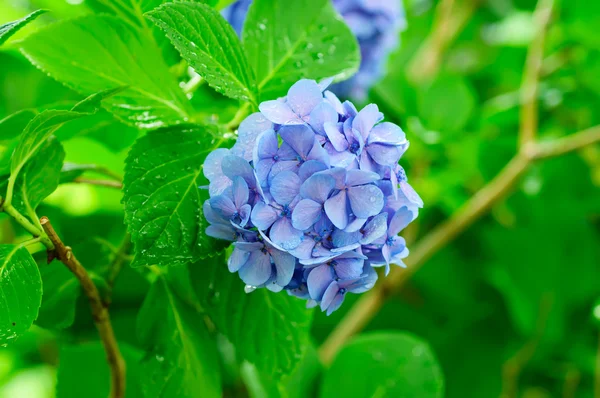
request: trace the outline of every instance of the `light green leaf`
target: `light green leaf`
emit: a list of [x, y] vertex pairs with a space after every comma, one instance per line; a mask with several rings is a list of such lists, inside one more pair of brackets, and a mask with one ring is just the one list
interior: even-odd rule
[[42, 297], [42, 285], [39, 271], [36, 264], [26, 248], [13, 245], [0, 245], [0, 346], [5, 346], [27, 331], [37, 317]]
[[33, 109], [23, 109], [12, 114], [0, 120], [0, 141], [7, 141], [11, 140], [20, 135], [27, 125], [35, 116], [38, 112]]
[[[110, 378], [109, 367], [106, 361], [106, 354], [100, 342], [92, 342], [79, 345], [66, 345], [61, 348], [59, 356], [59, 364], [57, 374], [56, 398], [73, 398], [77, 397], [96, 398], [105, 398], [109, 396], [110, 384]], [[140, 383], [142, 373], [139, 364], [142, 354], [139, 350], [119, 341], [119, 348], [126, 363], [127, 370], [126, 375], [126, 398], [143, 398]]]
[[314, 79], [334, 76], [338, 81], [349, 77], [358, 69], [360, 62], [359, 48], [355, 37], [334, 9], [329, 0], [299, 0], [283, 2], [278, 0], [254, 0], [248, 13], [243, 32], [243, 42], [249, 61], [255, 72], [261, 100], [274, 99], [285, 94], [291, 85], [303, 77]]
[[208, 332], [202, 315], [181, 301], [161, 274], [154, 283], [139, 313], [137, 327], [140, 342], [146, 347], [147, 351], [143, 364], [144, 381], [143, 386], [146, 397], [209, 398], [222, 396], [219, 365], [216, 344]]
[[155, 43], [133, 26], [122, 20], [106, 15], [92, 15], [53, 24], [28, 37], [21, 45], [21, 50], [32, 63], [69, 87], [84, 94], [89, 94], [116, 87], [128, 87], [104, 102], [106, 109], [125, 122], [146, 128], [152, 128], [183, 122], [189, 117], [190, 109], [189, 103], [165, 64]]
[[207, 190], [198, 187], [208, 184], [202, 172], [202, 165], [209, 152], [228, 142], [224, 137], [218, 137], [215, 126], [183, 125], [154, 131], [139, 139], [132, 148], [126, 161], [123, 202], [125, 206], [125, 220], [135, 246], [134, 266], [151, 265], [176, 265], [198, 260], [219, 253], [218, 242], [205, 234], [205, 222], [201, 206], [208, 197]]
[[205, 4], [199, 3], [182, 2], [165, 4], [145, 15], [163, 30], [187, 62], [217, 91], [232, 98], [256, 103], [256, 83], [240, 42], [235, 32], [231, 26], [217, 11]]
[[390, 397], [401, 398], [405, 397], [434, 398], [440, 398], [444, 396], [444, 383], [440, 367], [427, 344], [411, 335], [397, 332], [376, 332], [359, 336], [350, 342], [339, 352], [329, 370], [325, 373], [321, 386], [320, 397], [326, 397], [341, 396], [349, 398], [378, 397]]
[[257, 368], [266, 387], [272, 391], [272, 384], [278, 384], [281, 388], [287, 376], [291, 374], [303, 358], [309, 343], [309, 334], [311, 319], [311, 312], [305, 308], [305, 302], [284, 293], [274, 293], [264, 289], [259, 289], [249, 294], [244, 293], [244, 285], [237, 274], [231, 274], [222, 258], [216, 258], [209, 263], [205, 261], [189, 265], [190, 273], [193, 286], [202, 306], [218, 330], [230, 340], [236, 348], [238, 358], [253, 363]]
[[0, 45], [1, 45], [20, 29], [27, 24], [35, 19], [40, 15], [48, 11], [46, 10], [37, 10], [18, 20], [1, 25], [0, 26]]

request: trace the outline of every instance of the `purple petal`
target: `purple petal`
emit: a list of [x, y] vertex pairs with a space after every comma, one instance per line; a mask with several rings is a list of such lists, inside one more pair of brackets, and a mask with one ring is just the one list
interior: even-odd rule
[[270, 231], [270, 237], [272, 242], [286, 250], [294, 249], [301, 243], [303, 236], [303, 232], [293, 227], [290, 219], [286, 217], [282, 217], [273, 224]]
[[405, 181], [401, 181], [400, 184], [400, 189], [406, 198], [412, 203], [420, 208], [422, 208], [424, 204], [422, 200], [416, 191]]
[[248, 161], [252, 160], [256, 141], [260, 134], [268, 130], [273, 128], [273, 123], [264, 117], [259, 111], [246, 117], [241, 123], [238, 129], [238, 137], [235, 144], [231, 150], [231, 154], [241, 157]]
[[369, 184], [381, 179], [380, 175], [373, 172], [354, 169], [352, 170], [348, 170], [346, 174], [346, 186], [355, 186]]
[[348, 149], [348, 142], [344, 134], [339, 130], [343, 125], [340, 123], [325, 123], [323, 127], [326, 134], [328, 138], [335, 150], [339, 152], [344, 151]]
[[297, 174], [290, 171], [283, 171], [274, 177], [271, 183], [270, 192], [276, 202], [282, 205], [289, 205], [296, 197], [299, 194], [301, 183], [300, 179]]
[[322, 92], [315, 80], [301, 79], [290, 88], [287, 94], [287, 102], [293, 111], [300, 116], [308, 116], [314, 108], [323, 100]]
[[360, 169], [364, 171], [367, 171], [376, 172], [378, 168], [378, 166], [372, 159], [368, 153], [365, 152], [361, 154], [360, 159]]
[[333, 281], [334, 276], [331, 267], [327, 265], [322, 265], [313, 269], [308, 276], [307, 280], [307, 284], [309, 292], [311, 298], [315, 300], [320, 301], [324, 293]]
[[271, 258], [269, 254], [260, 250], [250, 252], [249, 260], [240, 268], [239, 272], [240, 278], [247, 284], [253, 286], [259, 286], [268, 281], [272, 273]]
[[293, 276], [295, 267], [296, 261], [295, 257], [288, 253], [277, 250], [271, 250], [270, 252], [277, 272], [276, 279], [276, 283], [280, 286], [284, 287], [290, 282]]
[[223, 173], [232, 180], [237, 176], [242, 177], [250, 188], [255, 188], [257, 184], [255, 175], [254, 171], [249, 162], [240, 157], [232, 155], [227, 155], [222, 160], [222, 167]]
[[318, 85], [321, 91], [322, 91], [326, 90], [333, 81], [335, 79], [332, 77], [328, 77], [321, 79], [318, 83]]
[[346, 169], [339, 167], [335, 167], [323, 173], [324, 174], [330, 175], [334, 178], [336, 183], [335, 186], [336, 189], [344, 189], [346, 186], [345, 182], [346, 180]]
[[332, 242], [335, 248], [341, 248], [353, 245], [359, 242], [361, 238], [361, 233], [357, 231], [353, 233], [349, 233], [336, 229], [332, 235]]
[[286, 171], [294, 172], [295, 173], [299, 171], [300, 163], [295, 160], [293, 161], [279, 161], [274, 164], [269, 175], [268, 180], [269, 185], [272, 184], [273, 179], [280, 173]]
[[307, 259], [311, 258], [313, 249], [315, 245], [315, 240], [306, 236], [302, 241], [299, 246], [293, 249], [289, 250], [289, 253], [301, 260]]
[[283, 141], [289, 145], [302, 159], [306, 160], [315, 142], [315, 133], [306, 125], [293, 125], [291, 126], [282, 126], [279, 131], [279, 133]]
[[339, 115], [331, 104], [325, 101], [321, 101], [312, 111], [309, 118], [309, 124], [315, 131], [321, 135], [325, 135], [324, 125], [329, 123], [333, 124], [338, 122]]
[[385, 260], [385, 273], [386, 277], [389, 273], [390, 269], [390, 263], [391, 253], [390, 246], [386, 245], [385, 244], [382, 248], [382, 253], [383, 257]]
[[295, 114], [288, 104], [278, 100], [272, 100], [263, 102], [259, 105], [259, 109], [262, 114], [269, 120], [274, 123], [279, 124], [285, 125], [298, 124], [302, 124], [305, 122], [296, 114]]
[[345, 151], [339, 152], [334, 149], [331, 143], [326, 143], [324, 149], [328, 152], [330, 160], [331, 167], [338, 167], [345, 168], [352, 164], [352, 162], [356, 159], [356, 155], [352, 154], [351, 152]]
[[233, 273], [239, 271], [240, 268], [246, 263], [250, 256], [250, 252], [246, 251], [240, 250], [236, 248], [233, 251], [227, 262], [229, 271]]
[[224, 148], [220, 148], [213, 151], [207, 156], [203, 165], [203, 172], [206, 178], [210, 181], [209, 188], [209, 192], [211, 196], [220, 195], [231, 185], [231, 179], [224, 175], [222, 169], [222, 160], [224, 157], [229, 155], [229, 150]]
[[333, 302], [336, 296], [338, 295], [339, 291], [339, 287], [338, 283], [334, 281], [329, 285], [325, 291], [322, 296], [320, 307], [322, 311], [324, 311], [328, 309]]
[[335, 94], [330, 91], [325, 91], [324, 94], [325, 99], [333, 106], [337, 113], [341, 115], [345, 114], [344, 108], [341, 102]]
[[277, 152], [277, 156], [279, 157], [279, 160], [297, 160], [298, 155], [294, 149], [288, 144], [284, 142], [282, 142], [280, 147]]
[[210, 205], [213, 210], [218, 214], [227, 219], [229, 219], [238, 211], [236, 207], [230, 198], [224, 195], [218, 195], [210, 199]]
[[238, 210], [242, 206], [248, 202], [249, 196], [249, 191], [248, 186], [244, 179], [240, 177], [235, 177], [233, 180], [232, 188], [233, 202]]
[[358, 114], [358, 110], [357, 109], [352, 102], [351, 102], [347, 100], [343, 102], [344, 112], [348, 117], [354, 117]]
[[213, 224], [217, 223], [224, 224], [228, 224], [228, 220], [223, 218], [223, 217], [214, 211], [210, 205], [210, 200], [206, 200], [203, 204], [203, 212], [204, 216], [209, 223]]
[[257, 176], [259, 182], [261, 186], [267, 186], [268, 184], [269, 175], [275, 163], [274, 159], [264, 159], [254, 163]]
[[315, 173], [329, 169], [325, 164], [315, 160], [310, 160], [304, 163], [299, 167], [298, 175], [303, 182]]
[[394, 213], [390, 221], [388, 232], [388, 236], [395, 236], [413, 221], [416, 217], [416, 208], [414, 213], [413, 211], [407, 207], [402, 207]]
[[315, 140], [312, 148], [306, 160], [313, 160], [318, 161], [324, 164], [328, 167], [330, 166], [330, 161], [329, 156], [326, 150], [322, 147], [318, 141], [319, 140]]
[[377, 239], [385, 235], [387, 230], [387, 222], [388, 214], [384, 212], [384, 213], [375, 216], [372, 220], [368, 222], [362, 230], [362, 237], [359, 242], [364, 245], [369, 244], [373, 242]]
[[340, 191], [338, 194], [330, 198], [326, 201], [324, 206], [326, 214], [334, 225], [339, 229], [343, 229], [347, 226], [348, 222], [348, 213], [346, 195], [346, 191]]
[[244, 227], [247, 225], [250, 218], [252, 209], [250, 205], [248, 204], [244, 204], [246, 205], [241, 206], [239, 210], [240, 220], [240, 224], [238, 224], [242, 227]]
[[327, 200], [335, 185], [335, 180], [332, 176], [325, 174], [315, 174], [309, 178], [301, 185], [300, 192], [302, 197], [310, 199], [315, 202], [323, 204]]
[[205, 231], [207, 235], [217, 239], [221, 239], [226, 240], [233, 241], [238, 237], [234, 229], [231, 225], [219, 224], [214, 224], [207, 227]]
[[362, 109], [356, 116], [353, 121], [352, 127], [358, 131], [359, 131], [365, 142], [366, 142], [370, 132], [374, 125], [378, 122], [383, 119], [383, 115], [378, 109], [377, 105], [373, 104], [369, 104]]
[[364, 262], [364, 259], [358, 258], [353, 258], [341, 259], [337, 258], [332, 261], [335, 270], [338, 277], [342, 279], [346, 279], [357, 278], [361, 276]]
[[329, 316], [335, 311], [342, 305], [345, 298], [345, 294], [337, 293], [327, 308], [327, 310], [326, 315]]
[[385, 122], [379, 124], [372, 129], [367, 141], [368, 144], [375, 143], [380, 143], [390, 145], [400, 145], [406, 143], [406, 137], [404, 133], [400, 127], [395, 124], [389, 122]]
[[254, 148], [253, 159], [255, 164], [261, 159], [271, 159], [277, 155], [278, 149], [278, 142], [276, 133], [272, 130], [267, 130], [258, 137], [256, 146]]
[[381, 165], [388, 166], [393, 166], [397, 164], [402, 154], [400, 147], [396, 146], [392, 146], [380, 144], [372, 144], [367, 147], [367, 152], [375, 162]]
[[252, 222], [258, 229], [263, 231], [268, 229], [278, 218], [278, 211], [272, 207], [262, 202], [258, 202], [253, 209], [251, 214], [251, 218]]
[[384, 203], [384, 199], [383, 194], [379, 188], [374, 185], [364, 185], [362, 186], [352, 187], [348, 189], [348, 197], [353, 214], [360, 218], [367, 218], [379, 214], [383, 207]]
[[349, 217], [349, 222], [344, 231], [350, 233], [360, 230], [367, 220], [367, 218]]
[[318, 221], [321, 216], [322, 208], [322, 204], [321, 204], [309, 199], [302, 199], [296, 206], [292, 214], [292, 225], [297, 229], [304, 231], [308, 229], [312, 226]]

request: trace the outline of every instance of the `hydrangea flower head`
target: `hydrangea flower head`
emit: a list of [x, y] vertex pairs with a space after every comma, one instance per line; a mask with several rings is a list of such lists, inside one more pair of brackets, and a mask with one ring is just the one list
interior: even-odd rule
[[[399, 44], [399, 32], [405, 28], [406, 22], [401, 0], [333, 0], [333, 5], [343, 18], [357, 39], [360, 47], [361, 57], [361, 63], [359, 71], [350, 79], [333, 86], [332, 91], [343, 97], [351, 97], [361, 100], [365, 98], [369, 88], [384, 74], [387, 61], [390, 54]], [[238, 0], [222, 11], [223, 16], [228, 20], [236, 32], [241, 35], [245, 18], [252, 0]]]
[[386, 276], [391, 264], [403, 266], [402, 259], [408, 255], [405, 240], [398, 235], [416, 217], [423, 202], [407, 181], [405, 171], [398, 163], [408, 146], [405, 135], [398, 125], [383, 121], [383, 115], [373, 103], [358, 111], [349, 101], [343, 103], [326, 88], [330, 80], [319, 82], [303, 79], [293, 85], [285, 98], [261, 103], [258, 112], [247, 117], [239, 126], [237, 141], [231, 149], [217, 149], [207, 156], [203, 170], [209, 182], [210, 199], [204, 203], [204, 214], [209, 224], [205, 232], [212, 237], [233, 241], [234, 250], [228, 260], [229, 271], [238, 273], [248, 292], [263, 287], [275, 292], [286, 290], [289, 294], [307, 300], [308, 306], [318, 306], [329, 314], [339, 308], [347, 293], [361, 293], [372, 288], [378, 278], [373, 267], [384, 267]]

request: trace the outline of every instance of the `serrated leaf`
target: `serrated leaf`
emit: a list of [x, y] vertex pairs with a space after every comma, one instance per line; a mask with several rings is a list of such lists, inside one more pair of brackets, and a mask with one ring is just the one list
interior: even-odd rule
[[128, 87], [104, 102], [104, 107], [123, 121], [145, 128], [154, 128], [185, 121], [189, 117], [190, 109], [189, 103], [165, 64], [155, 43], [135, 27], [120, 19], [105, 15], [91, 15], [73, 19], [51, 25], [28, 37], [21, 45], [21, 50], [31, 62], [57, 80], [71, 88], [84, 94], [89, 94], [116, 87]]
[[232, 98], [256, 103], [256, 83], [240, 42], [235, 32], [231, 26], [217, 11], [205, 4], [199, 3], [179, 2], [165, 4], [146, 14], [148, 18], [163, 30], [187, 62], [216, 90]]
[[305, 308], [305, 302], [289, 295], [284, 292], [274, 293], [264, 289], [259, 289], [249, 294], [244, 293], [244, 285], [237, 275], [229, 272], [223, 258], [216, 258], [209, 263], [205, 261], [189, 265], [192, 284], [200, 301], [202, 306], [218, 330], [228, 338], [236, 348], [239, 359], [253, 363], [258, 369], [264, 382], [275, 384], [282, 383], [287, 375], [291, 374], [303, 357], [308, 344], [311, 316], [311, 312]]
[[202, 173], [202, 165], [209, 152], [218, 147], [227, 143], [227, 139], [218, 136], [215, 126], [181, 125], [154, 131], [139, 139], [132, 148], [126, 161], [123, 202], [125, 206], [125, 220], [135, 246], [134, 266], [151, 265], [170, 265], [183, 264], [213, 255], [220, 250], [219, 242], [205, 235], [205, 222], [202, 212], [202, 204], [208, 197], [207, 191], [198, 187], [209, 184]]
[[[106, 354], [100, 342], [92, 342], [79, 345], [66, 345], [61, 347], [57, 375], [56, 398], [65, 398], [83, 397], [90, 398], [105, 398], [109, 396], [110, 386], [110, 378], [109, 367], [106, 360]], [[142, 356], [140, 350], [119, 341], [119, 348], [127, 367], [126, 376], [126, 398], [144, 398], [139, 381], [142, 376], [139, 362]]]
[[160, 275], [153, 285], [139, 313], [137, 327], [140, 342], [145, 346], [147, 351], [143, 364], [144, 384], [145, 397], [209, 398], [222, 397], [218, 356], [215, 342], [208, 333], [202, 315], [184, 303], [176, 296], [164, 277]]
[[374, 332], [357, 337], [345, 346], [337, 355], [332, 365], [325, 373], [321, 386], [320, 397], [344, 396], [349, 398], [376, 397], [403, 397], [440, 398], [444, 396], [444, 384], [441, 369], [427, 344], [415, 337], [408, 334], [396, 332]]
[[13, 245], [0, 245], [0, 346], [5, 346], [24, 333], [29, 329], [37, 317], [42, 297], [42, 285], [39, 271], [36, 264], [26, 248]]
[[284, 2], [277, 0], [255, 0], [250, 7], [243, 29], [243, 42], [249, 61], [255, 72], [261, 100], [272, 99], [285, 95], [290, 86], [302, 77], [313, 79], [328, 77], [335, 77], [338, 81], [349, 77], [358, 69], [360, 62], [359, 48], [355, 37], [334, 9], [329, 0], [297, 0]]
[[27, 24], [35, 19], [40, 15], [48, 11], [46, 10], [37, 10], [18, 20], [1, 25], [0, 26], [0, 46], [20, 29]]

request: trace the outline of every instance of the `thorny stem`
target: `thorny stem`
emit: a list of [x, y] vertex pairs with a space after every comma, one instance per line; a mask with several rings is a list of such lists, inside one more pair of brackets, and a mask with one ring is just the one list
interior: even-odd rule
[[89, 301], [91, 310], [95, 324], [106, 353], [111, 375], [111, 383], [110, 398], [123, 398], [125, 394], [126, 381], [125, 377], [126, 371], [125, 363], [119, 349], [111, 323], [108, 310], [103, 304], [98, 291], [86, 270], [76, 258], [70, 247], [64, 245], [53, 228], [48, 218], [44, 216], [40, 219], [40, 223], [48, 237], [52, 241], [54, 248], [53, 253], [76, 277], [79, 281], [85, 294]]

